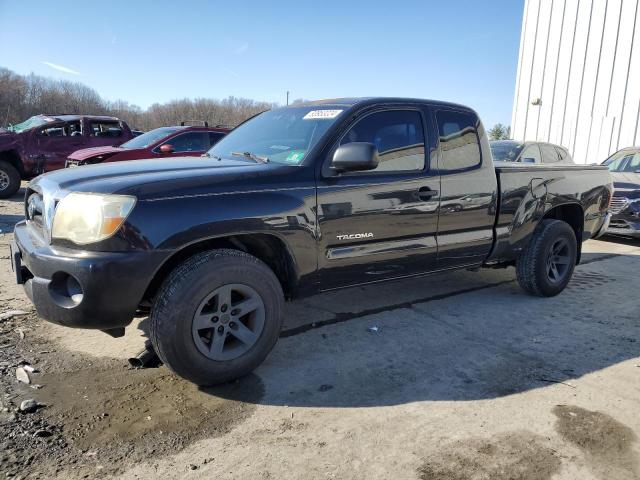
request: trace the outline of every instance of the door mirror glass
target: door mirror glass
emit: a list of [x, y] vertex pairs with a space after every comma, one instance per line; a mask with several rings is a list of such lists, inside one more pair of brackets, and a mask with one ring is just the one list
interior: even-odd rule
[[526, 157], [522, 159], [523, 164], [524, 163], [536, 163], [536, 158]]
[[353, 142], [342, 145], [335, 150], [331, 164], [331, 168], [338, 172], [355, 171], [361, 171], [372, 170], [377, 167], [379, 162], [378, 151], [374, 144], [365, 142]]
[[174, 149], [172, 145], [168, 144], [162, 144], [159, 149], [160, 153], [168, 154], [174, 152]]

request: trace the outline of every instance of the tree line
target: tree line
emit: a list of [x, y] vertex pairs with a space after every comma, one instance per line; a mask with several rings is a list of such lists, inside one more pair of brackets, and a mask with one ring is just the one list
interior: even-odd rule
[[160, 104], [156, 103], [145, 109], [124, 100], [108, 101], [104, 99], [93, 89], [81, 83], [64, 80], [56, 80], [38, 75], [21, 75], [0, 66], [0, 127], [21, 122], [34, 115], [41, 114], [69, 114], [112, 115], [124, 120], [134, 129], [146, 131], [162, 126], [175, 125], [183, 121], [207, 121], [211, 125], [223, 124], [234, 126], [259, 112], [278, 106], [274, 103], [262, 102], [244, 98], [230, 97], [221, 100], [208, 98], [179, 99]]
[[[93, 89], [81, 83], [64, 80], [57, 80], [33, 74], [27, 75], [19, 75], [4, 67], [0, 67], [0, 127], [21, 122], [34, 115], [41, 114], [64, 114], [112, 115], [124, 120], [134, 129], [146, 131], [162, 126], [176, 125], [182, 122], [206, 121], [211, 125], [221, 124], [234, 126], [257, 113], [274, 108], [277, 104], [230, 96], [221, 100], [208, 98], [184, 99], [173, 100], [162, 104], [156, 103], [145, 109], [124, 100], [106, 101]], [[510, 128], [501, 124], [497, 124], [487, 132], [491, 140], [507, 139], [510, 135]], [[304, 99], [297, 99], [292, 104], [301, 103]]]

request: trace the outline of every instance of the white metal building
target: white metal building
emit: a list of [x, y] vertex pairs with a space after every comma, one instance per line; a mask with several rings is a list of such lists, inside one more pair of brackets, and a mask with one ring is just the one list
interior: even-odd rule
[[577, 163], [599, 163], [621, 148], [640, 144], [640, 0], [525, 0], [518, 68], [512, 119], [512, 138], [520, 140], [534, 140], [550, 142], [565, 146], [571, 153]]

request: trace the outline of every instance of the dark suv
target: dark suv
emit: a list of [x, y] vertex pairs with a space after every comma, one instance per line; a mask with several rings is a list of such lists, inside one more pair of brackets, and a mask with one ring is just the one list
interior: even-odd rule
[[230, 128], [221, 126], [209, 127], [205, 122], [205, 126], [175, 126], [161, 127], [142, 134], [117, 147], [111, 146], [84, 149], [73, 152], [67, 159], [66, 166], [70, 167], [107, 162], [114, 162], [121, 161], [172, 157], [188, 155], [200, 155], [204, 153], [228, 133]]
[[640, 238], [640, 147], [630, 147], [618, 151], [603, 163], [609, 168], [614, 182], [614, 193], [611, 205], [612, 218], [607, 233], [611, 234], [628, 236]]

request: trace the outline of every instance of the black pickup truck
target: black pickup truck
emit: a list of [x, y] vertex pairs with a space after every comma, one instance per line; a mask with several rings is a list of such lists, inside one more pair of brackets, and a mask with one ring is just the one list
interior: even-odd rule
[[463, 268], [515, 266], [519, 283], [529, 294], [552, 296], [564, 290], [580, 257], [582, 242], [606, 231], [612, 186], [608, 170], [599, 166], [494, 165], [483, 125], [474, 111], [461, 105], [416, 99], [371, 98], [318, 101], [264, 112], [242, 124], [201, 157], [133, 161], [57, 171], [40, 176], [29, 184], [25, 200], [26, 220], [16, 225], [12, 256], [16, 276], [44, 319], [67, 326], [100, 329], [118, 337], [136, 315], [150, 314], [150, 339], [161, 360], [176, 373], [201, 385], [213, 384], [245, 375], [261, 363], [277, 341], [282, 323], [284, 300], [328, 290]]

